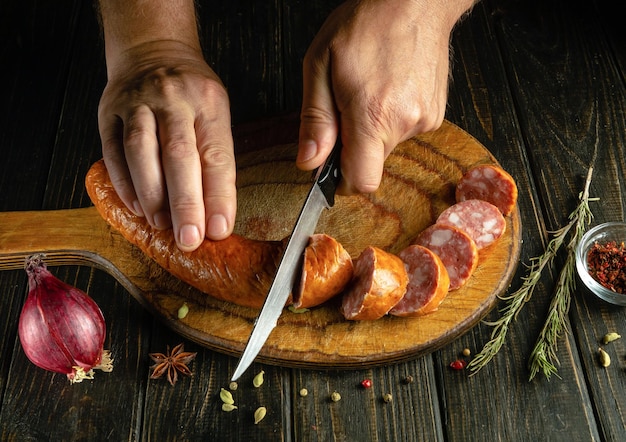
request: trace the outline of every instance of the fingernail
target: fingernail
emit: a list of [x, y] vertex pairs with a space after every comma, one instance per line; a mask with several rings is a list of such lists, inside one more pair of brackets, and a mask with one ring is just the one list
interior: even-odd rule
[[144, 215], [142, 208], [138, 200], [134, 200], [136, 201], [133, 201], [132, 206], [133, 211], [135, 214], [136, 215], [140, 217], [143, 217]]
[[160, 211], [156, 213], [155, 212], [154, 218], [153, 218], [155, 226], [157, 229], [162, 230], [168, 229], [171, 225], [171, 220], [169, 212], [165, 211]]
[[182, 246], [191, 247], [195, 246], [201, 241], [199, 230], [196, 225], [188, 225], [181, 226], [179, 234], [179, 241]]
[[223, 215], [217, 214], [210, 217], [207, 223], [207, 236], [211, 238], [222, 238], [226, 236], [228, 229], [228, 224], [225, 217]]
[[317, 143], [312, 140], [306, 140], [299, 144], [298, 150], [297, 161], [299, 163], [303, 163], [308, 161], [317, 155]]

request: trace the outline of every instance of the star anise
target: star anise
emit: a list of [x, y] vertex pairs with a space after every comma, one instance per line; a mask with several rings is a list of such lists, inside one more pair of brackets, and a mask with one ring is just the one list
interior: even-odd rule
[[193, 375], [187, 365], [196, 358], [197, 352], [185, 352], [183, 342], [174, 347], [171, 352], [168, 345], [166, 354], [160, 353], [150, 353], [149, 356], [155, 364], [150, 367], [153, 371], [149, 379], [158, 379], [167, 373], [167, 379], [172, 386], [178, 381], [178, 372], [188, 376]]

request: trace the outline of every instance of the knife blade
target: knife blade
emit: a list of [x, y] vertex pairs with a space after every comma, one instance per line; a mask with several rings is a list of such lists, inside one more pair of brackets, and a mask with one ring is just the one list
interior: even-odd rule
[[297, 272], [302, 267], [303, 254], [310, 237], [314, 232], [322, 211], [333, 206], [336, 189], [341, 178], [340, 164], [341, 148], [341, 142], [339, 138], [326, 161], [317, 171], [314, 182], [307, 196], [282, 256], [274, 279], [262, 308], [254, 324], [253, 329], [243, 353], [232, 377], [232, 381], [237, 380], [251, 364], [261, 350], [272, 330], [276, 327], [278, 319], [294, 286]]

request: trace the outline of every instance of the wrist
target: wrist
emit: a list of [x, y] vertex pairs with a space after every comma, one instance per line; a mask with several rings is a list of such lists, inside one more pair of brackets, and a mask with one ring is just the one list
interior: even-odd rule
[[149, 72], [167, 66], [198, 66], [202, 65], [202, 69], [206, 63], [203, 57], [202, 51], [197, 46], [190, 46], [184, 42], [176, 40], [155, 40], [151, 41], [147, 41], [114, 54], [111, 58], [107, 58], [107, 76], [110, 81], [114, 81], [129, 75], [131, 76], [136, 75], [141, 72]]
[[201, 54], [201, 50], [197, 27], [194, 0], [100, 0], [100, 12], [105, 44], [105, 54], [108, 71], [115, 70], [122, 65], [129, 56], [159, 51], [166, 51], [171, 47], [177, 47], [185, 53], [192, 53]]

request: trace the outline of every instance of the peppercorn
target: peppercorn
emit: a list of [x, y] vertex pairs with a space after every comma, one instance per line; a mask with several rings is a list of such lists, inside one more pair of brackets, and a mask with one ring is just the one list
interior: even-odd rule
[[466, 361], [461, 359], [457, 359], [457, 360], [451, 362], [449, 366], [451, 369], [456, 370], [462, 370], [466, 367], [467, 363]]
[[369, 379], [363, 379], [360, 384], [363, 388], [367, 389], [371, 388], [372, 384], [372, 381]]

